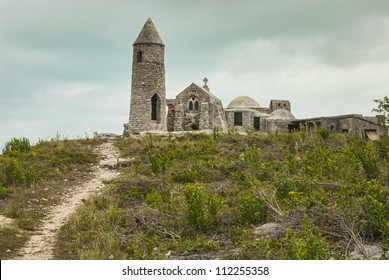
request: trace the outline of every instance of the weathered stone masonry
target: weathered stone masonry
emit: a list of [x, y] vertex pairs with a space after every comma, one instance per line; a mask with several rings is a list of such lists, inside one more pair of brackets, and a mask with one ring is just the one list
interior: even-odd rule
[[133, 46], [132, 82], [131, 87], [131, 95], [129, 123], [125, 125], [125, 134], [129, 134], [132, 131], [166, 130], [166, 105], [165, 82], [165, 78], [164, 55], [165, 47], [154, 26], [150, 18], [148, 19]]
[[291, 112], [291, 103], [287, 100], [279, 100], [275, 99], [270, 101], [269, 107], [261, 107], [257, 101], [247, 96], [240, 96], [231, 101], [228, 107], [224, 109], [221, 100], [212, 93], [207, 85], [208, 79], [204, 79], [204, 86], [199, 86], [193, 83], [177, 95], [175, 99], [166, 99], [165, 86], [165, 78], [164, 55], [165, 47], [150, 17], [145, 24], [133, 45], [132, 79], [129, 122], [124, 125], [124, 135], [128, 136], [135, 132], [148, 131], [180, 131], [212, 129], [216, 127], [224, 131], [231, 129], [242, 131], [254, 129], [258, 131], [272, 132], [305, 129], [309, 132], [319, 127], [333, 131], [356, 134], [362, 136], [366, 135], [371, 139], [388, 133], [383, 116], [368, 117], [356, 114], [339, 116], [302, 119], [296, 119]]

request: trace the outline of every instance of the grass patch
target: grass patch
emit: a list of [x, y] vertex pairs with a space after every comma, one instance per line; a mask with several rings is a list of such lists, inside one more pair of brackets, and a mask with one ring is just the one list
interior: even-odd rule
[[[98, 158], [93, 149], [100, 144], [102, 140], [97, 139], [79, 140], [53, 139], [49, 141], [41, 141], [35, 145], [30, 145], [27, 138], [13, 139], [7, 143], [0, 158], [0, 214], [15, 220], [15, 229], [10, 229], [4, 234], [0, 234], [0, 259], [11, 258], [24, 244], [27, 239], [40, 224], [42, 220], [46, 215], [49, 207], [56, 205], [71, 189], [81, 184], [89, 178], [92, 165], [98, 163]], [[13, 254], [6, 253], [9, 249]], [[19, 232], [11, 235], [12, 231]]]
[[[117, 140], [116, 145], [120, 150], [123, 157], [134, 158], [130, 165], [122, 169], [122, 173], [99, 198], [88, 200], [77, 212], [61, 232], [59, 241], [56, 246], [56, 259], [139, 259], [198, 258], [253, 259], [261, 258], [274, 259], [311, 259], [346, 258], [349, 252], [351, 236], [364, 243], [382, 243], [387, 250], [389, 211], [388, 197], [389, 173], [389, 141], [386, 137], [376, 142], [372, 142], [349, 135], [320, 131], [309, 135], [303, 131], [294, 133], [272, 134], [251, 133], [242, 136], [236, 133], [188, 134], [170, 138], [153, 135], [135, 139], [131, 138]], [[255, 228], [267, 222], [277, 223], [284, 228], [282, 234], [260, 237], [253, 232]]]
[[0, 257], [2, 260], [7, 259], [11, 259], [17, 256], [17, 249], [20, 248], [20, 244], [22, 244], [27, 241], [29, 235], [24, 232], [13, 227], [1, 227], [0, 230]]

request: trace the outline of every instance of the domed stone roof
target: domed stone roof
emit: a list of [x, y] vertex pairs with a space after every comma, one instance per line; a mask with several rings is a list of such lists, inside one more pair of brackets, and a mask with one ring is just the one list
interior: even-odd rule
[[231, 101], [227, 108], [260, 108], [260, 107], [259, 103], [252, 98], [247, 96], [241, 96], [236, 98]]
[[287, 110], [283, 109], [278, 109], [274, 111], [269, 115], [272, 115], [268, 118], [273, 119], [296, 119], [292, 113]]

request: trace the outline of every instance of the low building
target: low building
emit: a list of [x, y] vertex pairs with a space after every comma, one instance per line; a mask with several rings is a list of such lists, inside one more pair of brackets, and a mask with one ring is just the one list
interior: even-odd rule
[[217, 127], [223, 130], [227, 130], [227, 124], [221, 100], [211, 93], [207, 85], [207, 80], [205, 77], [203, 88], [193, 83], [176, 96], [176, 98], [167, 100], [168, 111], [167, 120], [167, 131], [173, 131], [204, 130]]
[[291, 122], [296, 119], [292, 113], [286, 109], [276, 109], [271, 113], [269, 118], [266, 119], [266, 131], [270, 132], [283, 131], [288, 131], [290, 126]]
[[344, 133], [348, 133], [364, 137], [366, 136], [373, 140], [377, 139], [380, 136], [387, 134], [387, 128], [385, 124], [385, 119], [384, 115], [369, 116], [365, 116], [358, 114], [349, 114], [347, 115], [331, 116], [311, 118], [301, 119], [295, 120], [290, 122], [289, 129], [290, 130], [305, 128], [307, 132], [313, 132], [317, 127], [328, 129], [326, 130]]
[[238, 131], [253, 128], [258, 131], [265, 130], [265, 119], [270, 116], [270, 108], [262, 108], [259, 103], [250, 97], [246, 96], [241, 96], [232, 100], [228, 106], [225, 110], [225, 113], [229, 129], [237, 129]]

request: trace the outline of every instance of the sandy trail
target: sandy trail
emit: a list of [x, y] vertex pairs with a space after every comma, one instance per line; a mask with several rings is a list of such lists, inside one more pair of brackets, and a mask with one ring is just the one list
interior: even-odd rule
[[77, 207], [81, 204], [83, 199], [87, 199], [88, 197], [99, 193], [104, 186], [103, 180], [110, 180], [115, 178], [120, 173], [116, 169], [108, 168], [115, 166], [119, 161], [119, 152], [114, 146], [112, 142], [108, 142], [99, 146], [96, 150], [103, 158], [100, 162], [99, 166], [95, 167], [92, 175], [92, 179], [71, 191], [64, 199], [61, 205], [53, 206], [49, 211], [49, 213], [43, 222], [43, 224], [34, 234], [21, 250], [20, 255], [17, 259], [26, 259], [31, 260], [35, 259], [40, 260], [47, 260], [53, 258], [53, 250], [56, 238], [56, 235], [60, 229], [66, 222], [70, 216], [74, 213]]

